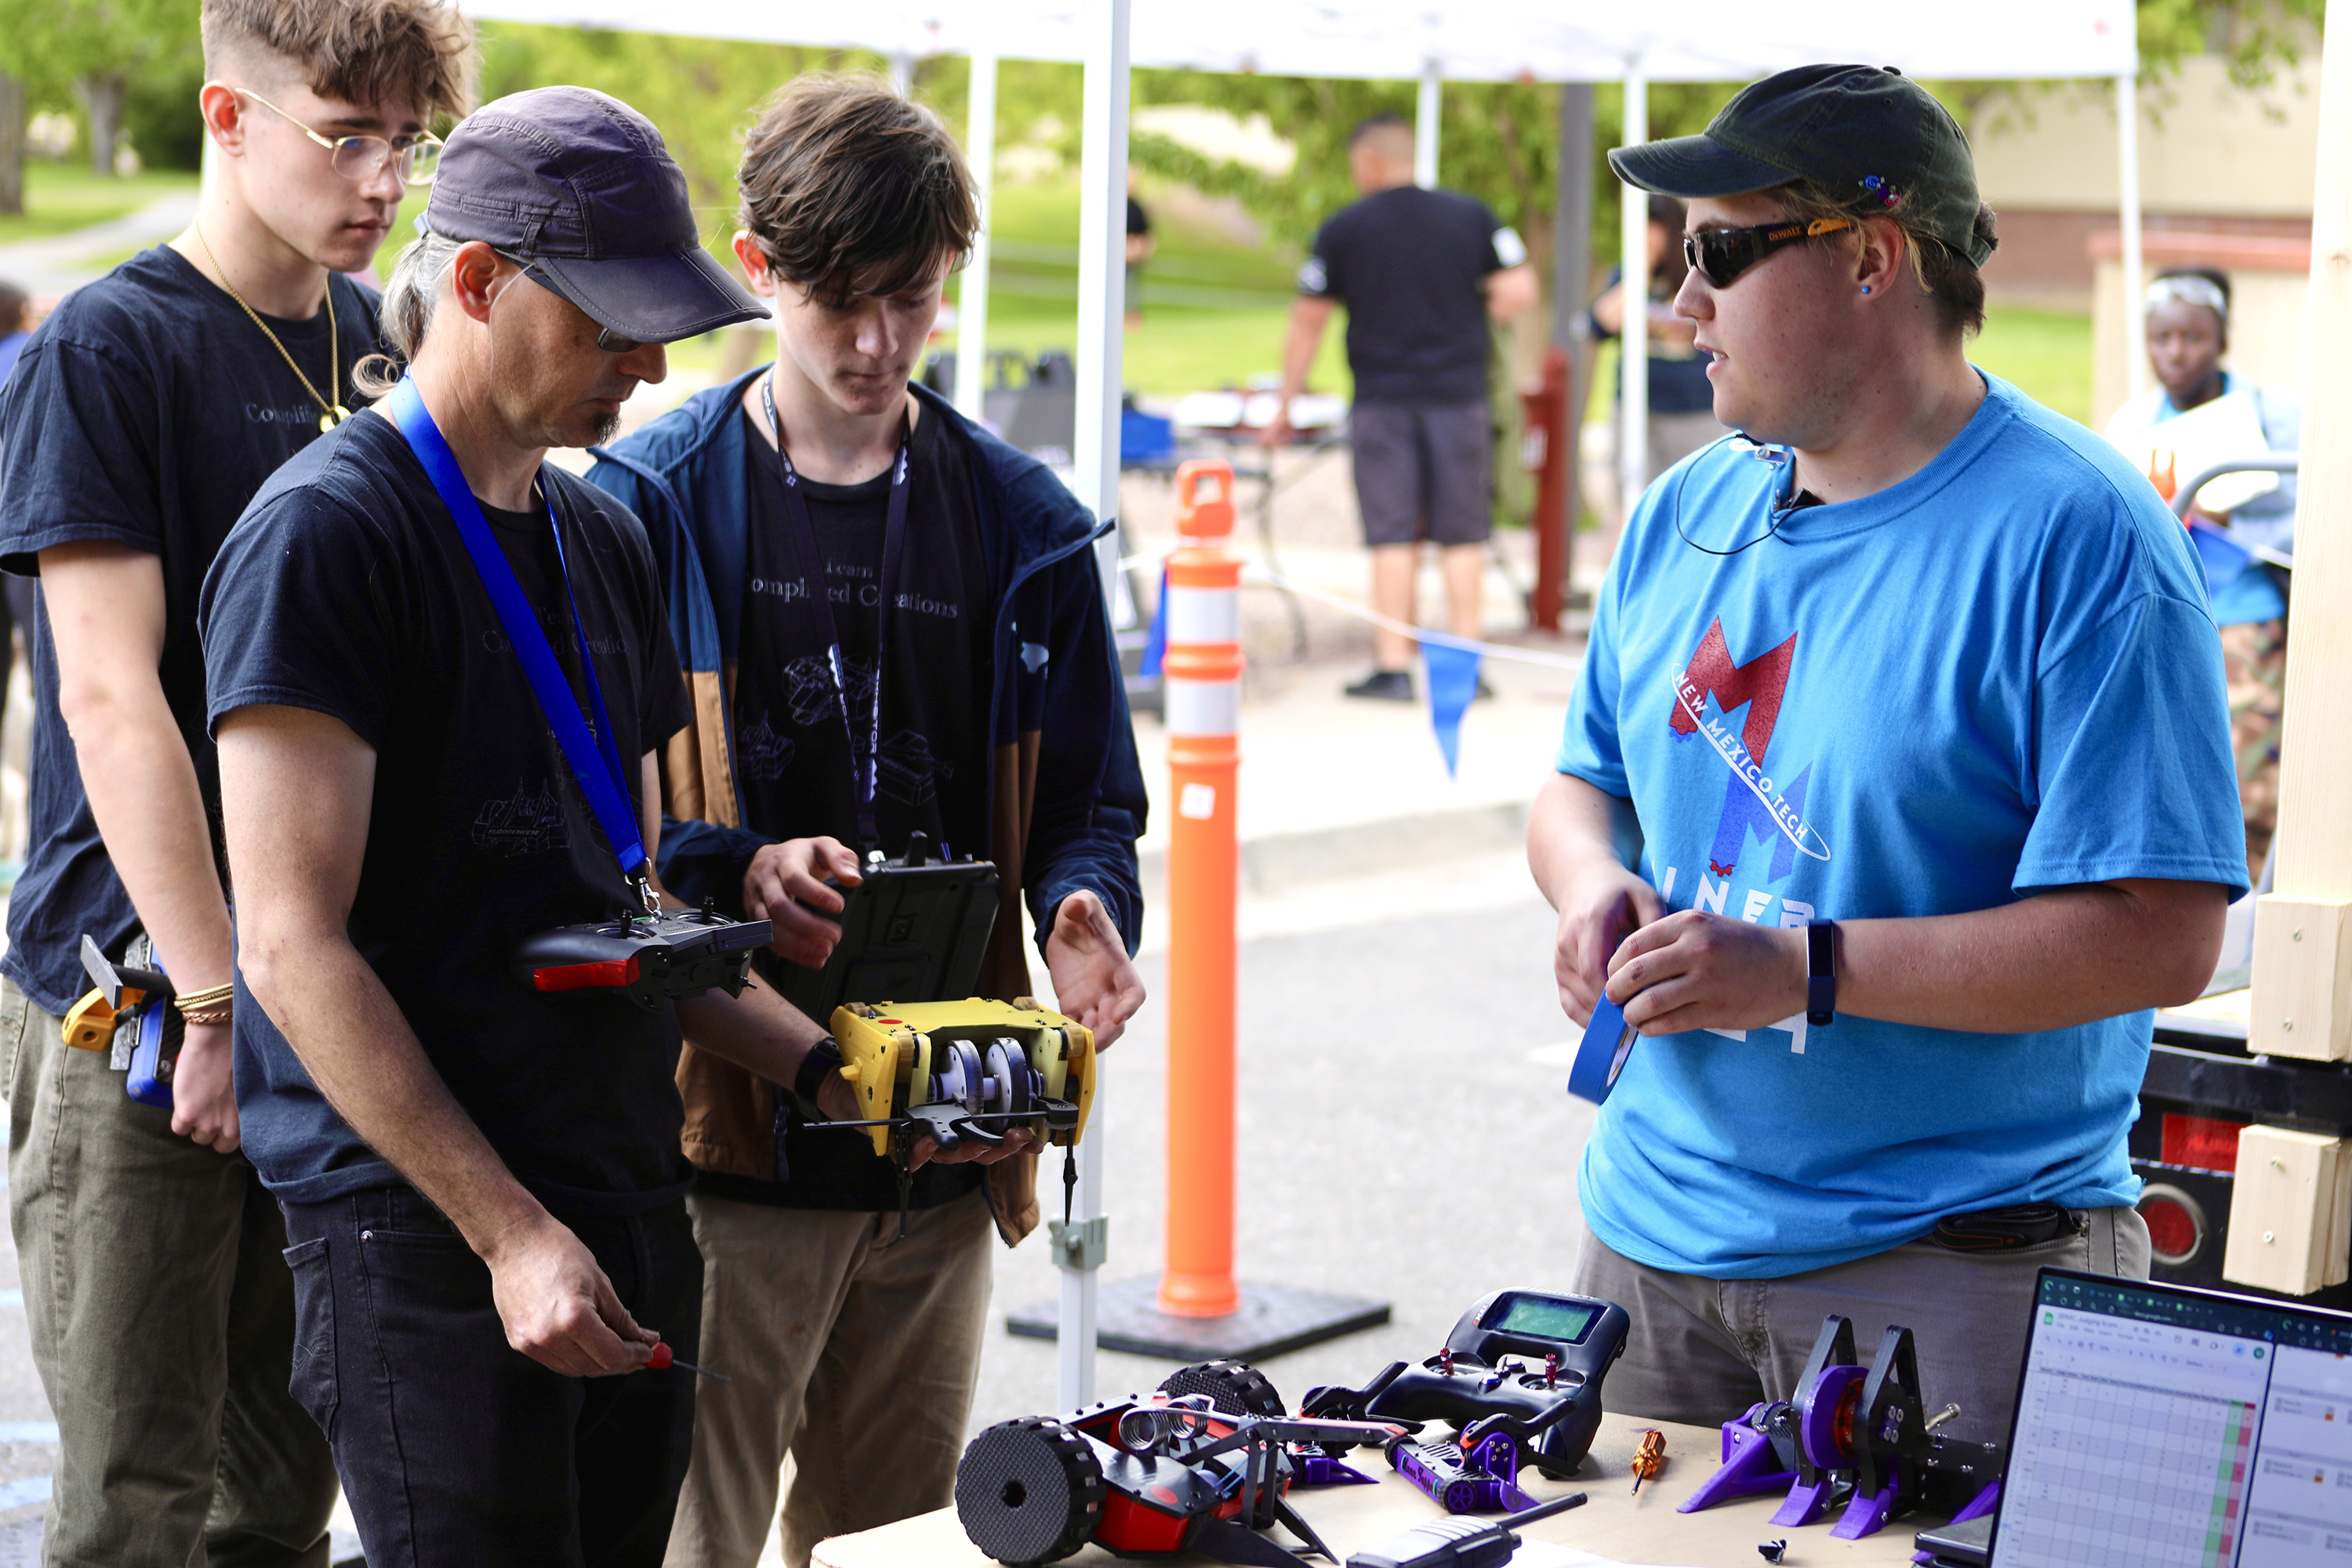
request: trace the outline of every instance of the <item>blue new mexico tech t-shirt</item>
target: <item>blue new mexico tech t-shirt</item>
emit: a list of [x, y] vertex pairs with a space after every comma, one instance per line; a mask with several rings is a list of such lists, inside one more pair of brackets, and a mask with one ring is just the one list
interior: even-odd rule
[[[1988, 396], [1962, 433], [1921, 472], [1877, 496], [1789, 512], [1771, 539], [1718, 556], [1764, 533], [1790, 468], [1736, 440], [1690, 458], [1651, 488], [1628, 527], [1604, 588], [1557, 766], [1634, 805], [1645, 838], [1639, 868], [1672, 909], [1697, 908], [1767, 925], [1979, 911], [2043, 889], [2133, 877], [2247, 885], [2219, 643], [2190, 545], [2150, 487], [2099, 438], [1988, 375]], [[1595, 1236], [1620, 1254], [1654, 1267], [1716, 1278], [1774, 1278], [1841, 1263], [1921, 1237], [1943, 1215], [2039, 1200], [2087, 1208], [2136, 1201], [2126, 1144], [2152, 1033], [2143, 1012], [2072, 1028], [2011, 1036], [1947, 1031], [1840, 1016], [1832, 1026], [1688, 1032], [1640, 1041], [1598, 1121], [1580, 1165], [1581, 1203]]]

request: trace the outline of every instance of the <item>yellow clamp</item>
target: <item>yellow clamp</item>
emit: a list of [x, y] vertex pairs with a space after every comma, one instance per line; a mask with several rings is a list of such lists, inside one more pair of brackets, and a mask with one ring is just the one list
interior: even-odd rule
[[61, 1023], [63, 1042], [68, 1047], [93, 1051], [110, 1051], [115, 1032], [129, 1020], [145, 998], [143, 992], [134, 987], [123, 987], [120, 1008], [108, 1004], [101, 991], [93, 989], [71, 1006]]

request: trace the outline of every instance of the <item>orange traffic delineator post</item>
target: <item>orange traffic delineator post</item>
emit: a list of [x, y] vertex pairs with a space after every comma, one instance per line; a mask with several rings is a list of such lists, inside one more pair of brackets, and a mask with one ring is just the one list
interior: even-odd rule
[[[1388, 1304], [1338, 1293], [1255, 1282], [1239, 1286], [1235, 1274], [1238, 833], [1241, 559], [1230, 548], [1234, 518], [1233, 469], [1223, 461], [1189, 461], [1176, 474], [1181, 545], [1167, 560], [1164, 711], [1172, 788], [1161, 809], [1171, 814], [1166, 895], [1171, 931], [1165, 991], [1168, 1027], [1168, 1140], [1165, 1268], [1160, 1279], [1132, 1279], [1100, 1288], [1097, 1303], [1097, 1342], [1104, 1349], [1189, 1362], [1261, 1359], [1390, 1321]], [[1006, 1328], [1016, 1336], [1053, 1340], [1059, 1333], [1055, 1310], [1048, 1303], [1010, 1314]]]
[[1177, 526], [1184, 542], [1169, 558], [1164, 700], [1174, 813], [1167, 858], [1169, 914], [1168, 1189], [1165, 1271], [1157, 1295], [1160, 1310], [1181, 1318], [1217, 1318], [1237, 1311], [1241, 1298], [1234, 1275], [1238, 840], [1235, 825], [1240, 683], [1244, 663], [1239, 640], [1240, 558], [1229, 548], [1234, 516], [1232, 470], [1223, 461], [1193, 461], [1181, 464], [1176, 476]]

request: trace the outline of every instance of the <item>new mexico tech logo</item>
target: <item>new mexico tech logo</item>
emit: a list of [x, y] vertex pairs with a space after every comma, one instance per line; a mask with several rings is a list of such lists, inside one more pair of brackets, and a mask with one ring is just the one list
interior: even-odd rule
[[[1810, 763], [1783, 784], [1768, 772], [1768, 756], [1796, 651], [1795, 635], [1741, 666], [1734, 662], [1718, 616], [1710, 626], [1685, 670], [1675, 679], [1671, 726], [1676, 736], [1702, 735], [1729, 771], [1723, 810], [1708, 859], [1712, 876], [1728, 878], [1750, 838], [1774, 845], [1772, 862], [1763, 880], [1777, 881], [1789, 874], [1799, 853], [1825, 863], [1832, 857], [1828, 844], [1802, 816], [1811, 771]], [[1748, 710], [1744, 723], [1735, 731], [1730, 716], [1743, 705]]]

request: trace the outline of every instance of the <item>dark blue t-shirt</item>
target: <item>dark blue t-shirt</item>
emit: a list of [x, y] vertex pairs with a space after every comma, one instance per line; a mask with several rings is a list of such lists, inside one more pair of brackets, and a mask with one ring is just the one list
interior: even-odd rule
[[[271, 473], [319, 437], [320, 410], [285, 361], [237, 304], [175, 251], [157, 247], [69, 296], [31, 337], [0, 397], [0, 570], [33, 575], [40, 550], [74, 542], [114, 542], [160, 556], [165, 593], [165, 636], [159, 670], [164, 695], [191, 755], [208, 815], [217, 818], [216, 767], [205, 721], [205, 673], [195, 625], [198, 594], [215, 552], [254, 492]], [[117, 956], [140, 923], [90, 816], [74, 746], [59, 712], [58, 671], [43, 610], [27, 635], [34, 697], [28, 803], [30, 851], [7, 906], [8, 949], [0, 970], [44, 1010], [61, 1015], [90, 987], [78, 954], [85, 932]], [[354, 363], [377, 348], [374, 295], [339, 275], [329, 283], [341, 333], [336, 377], [345, 407], [364, 402], [349, 383]], [[314, 384], [328, 384], [329, 323], [324, 310], [307, 322], [263, 318]]]
[[[606, 995], [536, 994], [512, 974], [510, 958], [524, 937], [551, 927], [610, 919], [631, 902], [617, 860], [554, 738], [446, 508], [398, 429], [375, 413], [354, 418], [270, 479], [227, 541], [205, 585], [202, 616], [213, 721], [250, 704], [321, 711], [345, 723], [376, 752], [371, 824], [348, 931], [410, 1024], [436, 1070], [517, 1177], [556, 1213], [635, 1212], [670, 1201], [686, 1190], [676, 1019]], [[616, 500], [568, 474], [541, 468], [563, 528], [563, 558], [633, 796], [640, 781], [635, 761], [684, 726], [690, 715], [649, 545], [638, 520]], [[248, 994], [236, 1005], [236, 1085], [245, 1151], [270, 1189], [288, 1201], [318, 1201], [401, 1179], [325, 1100], [283, 1037]], [[579, 646], [546, 512], [488, 517], [587, 715]]]

